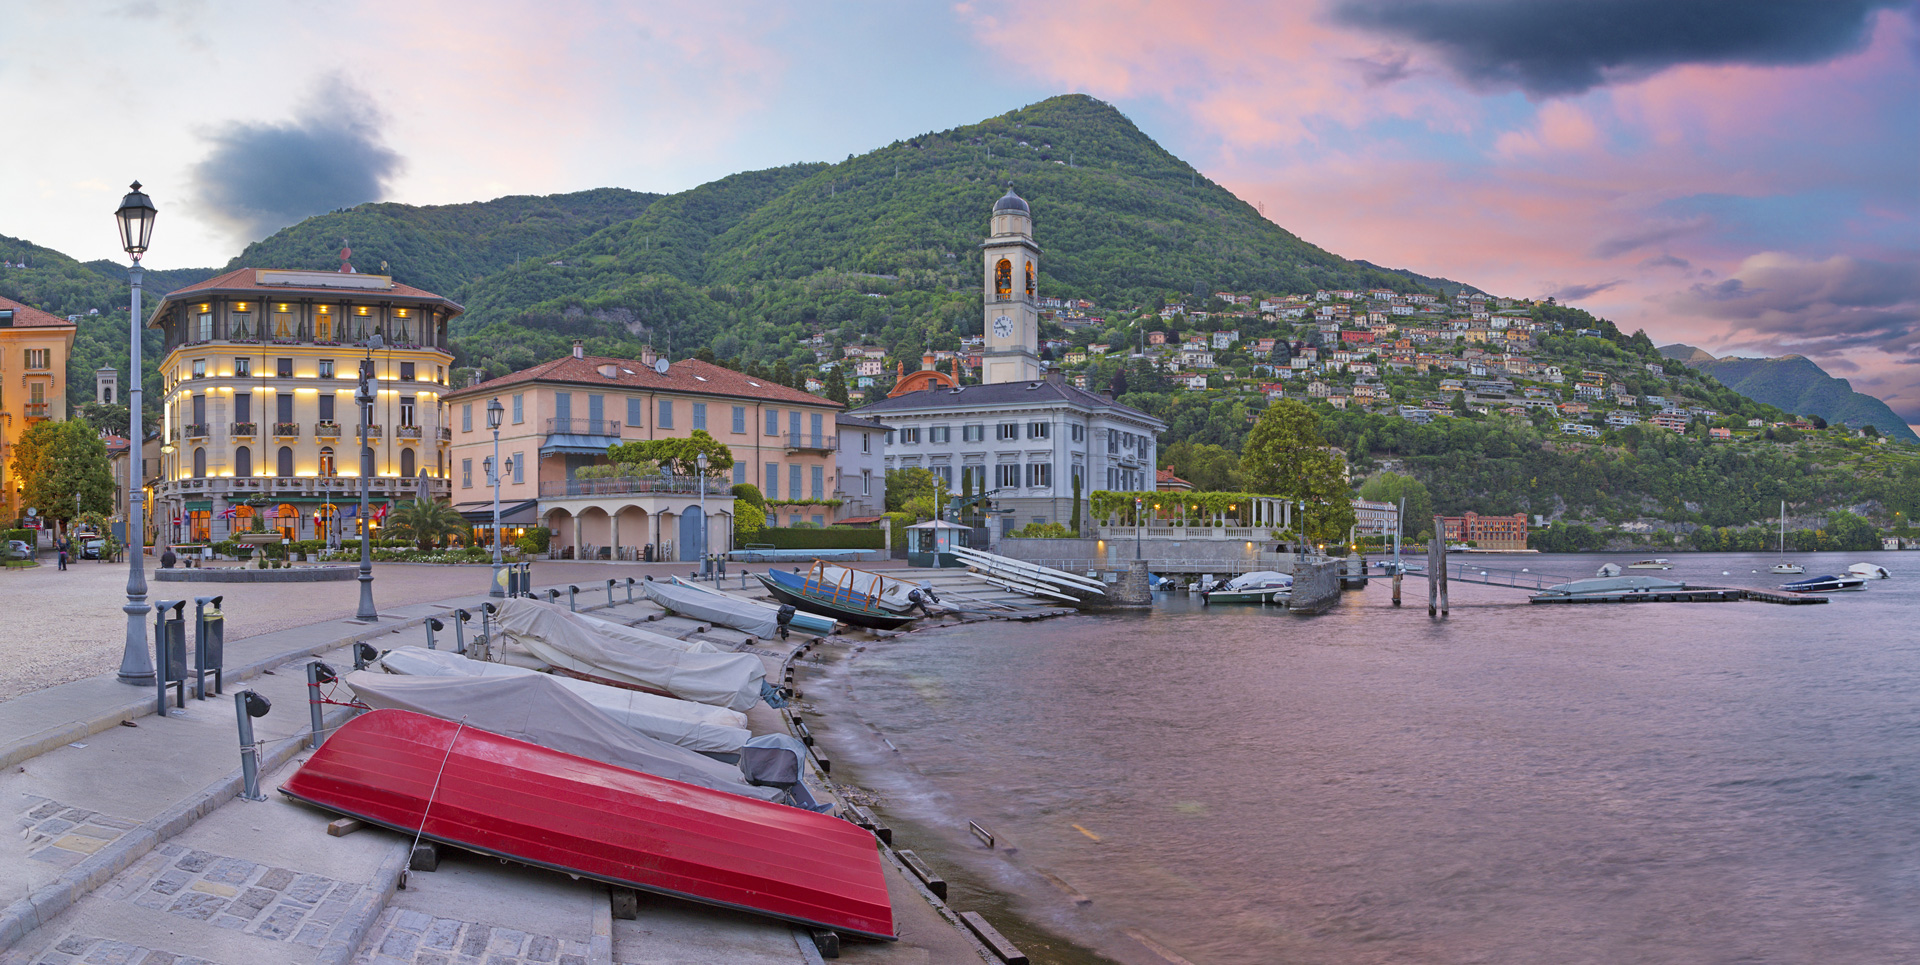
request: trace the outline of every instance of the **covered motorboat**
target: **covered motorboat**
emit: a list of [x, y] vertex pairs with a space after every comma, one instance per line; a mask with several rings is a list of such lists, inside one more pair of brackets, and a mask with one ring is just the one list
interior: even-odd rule
[[[703, 753], [737, 754], [750, 738], [746, 715], [732, 709], [599, 684], [570, 677], [554, 676], [550, 678], [624, 726], [648, 736]], [[540, 673], [529, 668], [474, 660], [446, 651], [404, 646], [383, 654], [377, 663], [391, 674], [427, 677], [506, 677]]]
[[1291, 575], [1274, 571], [1255, 571], [1215, 583], [1200, 590], [1203, 605], [1240, 603], [1257, 604], [1283, 603], [1289, 600], [1294, 579]]
[[1884, 580], [1890, 578], [1890, 572], [1884, 567], [1871, 563], [1862, 562], [1851, 565], [1848, 569], [1849, 574], [1867, 580]]
[[891, 941], [896, 935], [883, 867], [874, 835], [843, 820], [625, 769], [435, 717], [398, 710], [377, 710], [357, 717], [335, 732], [280, 789], [284, 794], [328, 810], [441, 843], [621, 886], [740, 910], [850, 935]]
[[1666, 557], [1640, 560], [1627, 564], [1626, 569], [1657, 570], [1668, 570], [1672, 568], [1671, 562]]
[[1555, 602], [1593, 598], [1631, 598], [1641, 596], [1657, 596], [1663, 592], [1686, 590], [1686, 584], [1658, 577], [1642, 576], [1602, 576], [1545, 587], [1531, 599], [1538, 601]]
[[1820, 593], [1864, 590], [1866, 578], [1851, 575], [1841, 576], [1829, 574], [1781, 584], [1779, 589], [1799, 593]]
[[797, 611], [793, 606], [777, 608], [675, 584], [649, 581], [640, 585], [648, 599], [670, 612], [740, 630], [762, 639], [785, 638]]
[[599, 620], [587, 620], [560, 607], [524, 599], [509, 599], [498, 605], [494, 622], [499, 634], [556, 671], [600, 683], [644, 689], [678, 698], [745, 711], [759, 701], [765, 691], [765, 664], [754, 654], [715, 652], [709, 643], [690, 646], [685, 642]]
[[469, 726], [604, 763], [715, 790], [770, 801], [783, 800], [783, 791], [750, 785], [738, 766], [638, 733], [613, 720], [549, 675], [428, 677], [404, 676], [362, 670], [349, 673], [343, 679], [361, 702], [372, 708], [402, 710], [452, 720], [465, 719]]
[[[776, 613], [782, 608], [755, 600], [745, 599], [725, 593], [715, 586], [698, 583], [675, 576], [668, 581], [672, 586], [768, 610]], [[835, 631], [836, 621], [820, 615], [795, 610], [789, 618], [788, 626], [792, 629], [823, 635], [830, 635]]]
[[770, 570], [765, 574], [753, 574], [775, 598], [803, 610], [832, 617], [842, 622], [873, 629], [893, 630], [912, 622], [914, 617], [901, 615], [881, 606], [873, 597], [845, 588], [823, 583], [795, 572]]

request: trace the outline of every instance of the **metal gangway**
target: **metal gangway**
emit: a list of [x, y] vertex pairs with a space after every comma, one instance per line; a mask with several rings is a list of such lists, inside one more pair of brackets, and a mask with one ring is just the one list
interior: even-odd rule
[[[1449, 559], [1445, 563], [1445, 579], [1450, 582], [1462, 582], [1535, 591], [1554, 585], [1570, 582], [1581, 578], [1535, 571], [1530, 568], [1503, 568], [1481, 565], [1469, 559]], [[1409, 558], [1401, 561], [1407, 576], [1432, 577], [1427, 561]]]

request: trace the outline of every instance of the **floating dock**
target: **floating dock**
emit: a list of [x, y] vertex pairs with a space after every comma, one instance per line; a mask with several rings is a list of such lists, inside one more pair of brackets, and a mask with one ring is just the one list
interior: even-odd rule
[[1783, 605], [1808, 605], [1825, 604], [1830, 601], [1824, 596], [1751, 588], [1705, 587], [1686, 587], [1654, 592], [1632, 592], [1604, 593], [1567, 597], [1529, 597], [1531, 604], [1592, 604], [1682, 602], [1737, 602], [1745, 600]]

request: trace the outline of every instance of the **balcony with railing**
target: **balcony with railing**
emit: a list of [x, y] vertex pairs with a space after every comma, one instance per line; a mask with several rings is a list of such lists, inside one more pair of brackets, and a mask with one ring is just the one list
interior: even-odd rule
[[441, 427], [437, 429], [437, 437], [440, 442], [445, 443], [452, 441], [452, 430], [448, 427]]
[[548, 418], [546, 422], [546, 432], [550, 435], [602, 436], [618, 438], [621, 433], [623, 425], [618, 421], [603, 419], [575, 418]]
[[540, 450], [542, 456], [561, 454], [582, 455], [603, 454], [608, 447], [620, 444], [621, 423], [614, 420], [582, 418], [551, 418], [546, 420], [546, 434]]
[[235, 422], [230, 424], [229, 433], [231, 437], [254, 437], [257, 433], [257, 422]]
[[206, 423], [183, 424], [183, 436], [188, 439], [204, 439], [210, 435], [210, 426]]
[[326, 438], [331, 439], [338, 438], [341, 433], [340, 423], [333, 421], [323, 421], [315, 423], [315, 438]]
[[382, 438], [384, 433], [382, 425], [375, 424], [368, 426], [356, 426], [356, 437], [364, 436], [370, 439], [377, 439]]
[[786, 437], [786, 449], [790, 452], [832, 452], [838, 449], [837, 436], [823, 433], [788, 433]]
[[395, 433], [397, 439], [420, 439], [422, 436], [422, 428], [418, 426], [398, 426]]
[[[559, 498], [654, 494], [699, 495], [702, 487], [702, 479], [692, 475], [663, 474], [647, 476], [542, 481], [539, 495], [544, 498]], [[706, 495], [711, 496], [731, 496], [731, 483], [729, 479], [708, 476], [704, 481]]]
[[299, 424], [294, 422], [275, 422], [273, 429], [274, 436], [280, 438], [298, 438], [300, 434]]
[[50, 404], [46, 403], [27, 403], [25, 407], [25, 419], [30, 420], [44, 420], [49, 418]]

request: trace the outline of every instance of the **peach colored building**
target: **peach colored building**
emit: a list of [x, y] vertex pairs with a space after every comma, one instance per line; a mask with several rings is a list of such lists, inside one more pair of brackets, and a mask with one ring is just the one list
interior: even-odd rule
[[[717, 553], [731, 546], [734, 484], [755, 484], [769, 502], [769, 525], [824, 524], [833, 518], [838, 403], [699, 360], [625, 359], [588, 356], [577, 342], [573, 354], [486, 382], [450, 391], [445, 397], [454, 439], [450, 472], [454, 505], [476, 526], [491, 526], [492, 495], [487, 466], [495, 446], [485, 418], [489, 401], [499, 399], [503, 409], [500, 431], [502, 525], [510, 538], [529, 525], [552, 529], [551, 552], [562, 557], [601, 559], [695, 559], [703, 545]], [[688, 436], [700, 428], [728, 447], [736, 463], [727, 476], [707, 481], [703, 515], [699, 482], [689, 477], [578, 478], [579, 469], [608, 465], [607, 448], [624, 442]]]
[[67, 419], [67, 364], [78, 326], [65, 319], [0, 296], [0, 500], [9, 519], [25, 509], [14, 504], [17, 480], [10, 478], [11, 443], [38, 422]]

